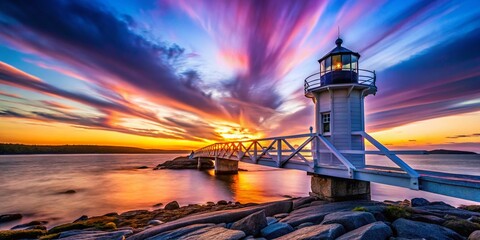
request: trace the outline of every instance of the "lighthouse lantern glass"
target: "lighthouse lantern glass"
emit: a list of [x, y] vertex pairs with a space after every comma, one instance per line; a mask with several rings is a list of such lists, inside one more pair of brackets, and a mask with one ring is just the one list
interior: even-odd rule
[[341, 55], [334, 55], [333, 57], [332, 55], [333, 66], [333, 70], [342, 70], [342, 68]]
[[351, 55], [342, 55], [342, 65], [343, 63], [342, 69], [345, 70], [351, 70], [351, 66], [350, 61], [351, 61], [350, 59]]
[[350, 56], [352, 57], [351, 66], [352, 66], [352, 70], [356, 72], [358, 72], [358, 66], [357, 61], [358, 63], [358, 57], [354, 55]]

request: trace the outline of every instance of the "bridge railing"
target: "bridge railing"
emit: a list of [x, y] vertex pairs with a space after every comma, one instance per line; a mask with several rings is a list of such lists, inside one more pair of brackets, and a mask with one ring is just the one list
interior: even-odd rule
[[[394, 163], [410, 177], [410, 189], [419, 189], [418, 179], [419, 175], [416, 171], [368, 134], [362, 131], [358, 132], [352, 132], [352, 135], [360, 135], [378, 149], [378, 152], [373, 151], [355, 150], [338, 150], [330, 141], [320, 134], [312, 133], [250, 140], [225, 142], [216, 143], [196, 150], [193, 155], [194, 158], [200, 157], [217, 158], [235, 160], [274, 167], [283, 168], [283, 167], [304, 170], [310, 172], [316, 172], [320, 169], [322, 173], [335, 175], [340, 177], [355, 178], [355, 172], [359, 169], [343, 154], [371, 154], [384, 155]], [[341, 165], [329, 166], [320, 163], [320, 153], [330, 153], [337, 158]], [[337, 170], [331, 170], [332, 166]]]

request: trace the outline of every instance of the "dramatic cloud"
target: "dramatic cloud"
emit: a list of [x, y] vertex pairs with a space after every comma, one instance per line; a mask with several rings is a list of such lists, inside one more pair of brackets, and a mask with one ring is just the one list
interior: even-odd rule
[[[414, 122], [480, 110], [480, 58], [480, 11], [475, 1], [423, 1], [416, 2], [355, 0], [349, 1], [215, 0], [162, 0], [153, 4], [135, 1], [127, 8], [122, 4], [114, 2], [78, 1], [7, 1], [0, 1], [0, 102], [0, 121], [18, 118], [29, 122], [64, 123], [78, 128], [112, 131], [136, 135], [176, 140], [217, 141], [226, 139], [306, 133], [314, 118], [312, 101], [303, 96], [303, 78], [319, 70], [317, 59], [333, 48], [339, 25], [345, 46], [361, 54], [360, 67], [377, 71], [379, 93], [366, 99], [367, 129], [371, 131], [384, 130]], [[455, 130], [451, 127], [450, 138], [462, 139]], [[415, 137], [410, 142], [425, 143]]]

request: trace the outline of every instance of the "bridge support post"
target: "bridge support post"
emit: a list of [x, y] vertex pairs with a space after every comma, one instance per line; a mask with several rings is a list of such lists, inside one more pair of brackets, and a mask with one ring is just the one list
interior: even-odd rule
[[238, 172], [238, 161], [234, 160], [223, 159], [215, 157], [215, 174], [237, 174]]
[[311, 174], [311, 195], [327, 201], [337, 201], [360, 200], [370, 200], [370, 182], [352, 179], [347, 179], [314, 174]]

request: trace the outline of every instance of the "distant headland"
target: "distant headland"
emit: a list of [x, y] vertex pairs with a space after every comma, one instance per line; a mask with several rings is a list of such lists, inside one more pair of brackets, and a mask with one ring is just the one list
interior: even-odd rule
[[91, 145], [34, 145], [16, 144], [12, 144], [0, 143], [0, 155], [21, 154], [142, 154], [169, 153], [182, 154], [189, 153], [189, 150], [175, 150], [153, 149], [146, 149], [133, 147], [113, 146]]
[[477, 154], [476, 152], [466, 151], [453, 150], [439, 149], [435, 149], [437, 150], [426, 151], [426, 154]]
[[[190, 153], [192, 150], [175, 150], [153, 149], [146, 149], [134, 147], [116, 146], [90, 145], [34, 145], [20, 144], [0, 143], [0, 155], [25, 154], [157, 154], [162, 153], [183, 154]], [[411, 152], [415, 154], [478, 154], [474, 152], [454, 150], [438, 149], [427, 151], [428, 150], [417, 151], [396, 151], [399, 152]]]

